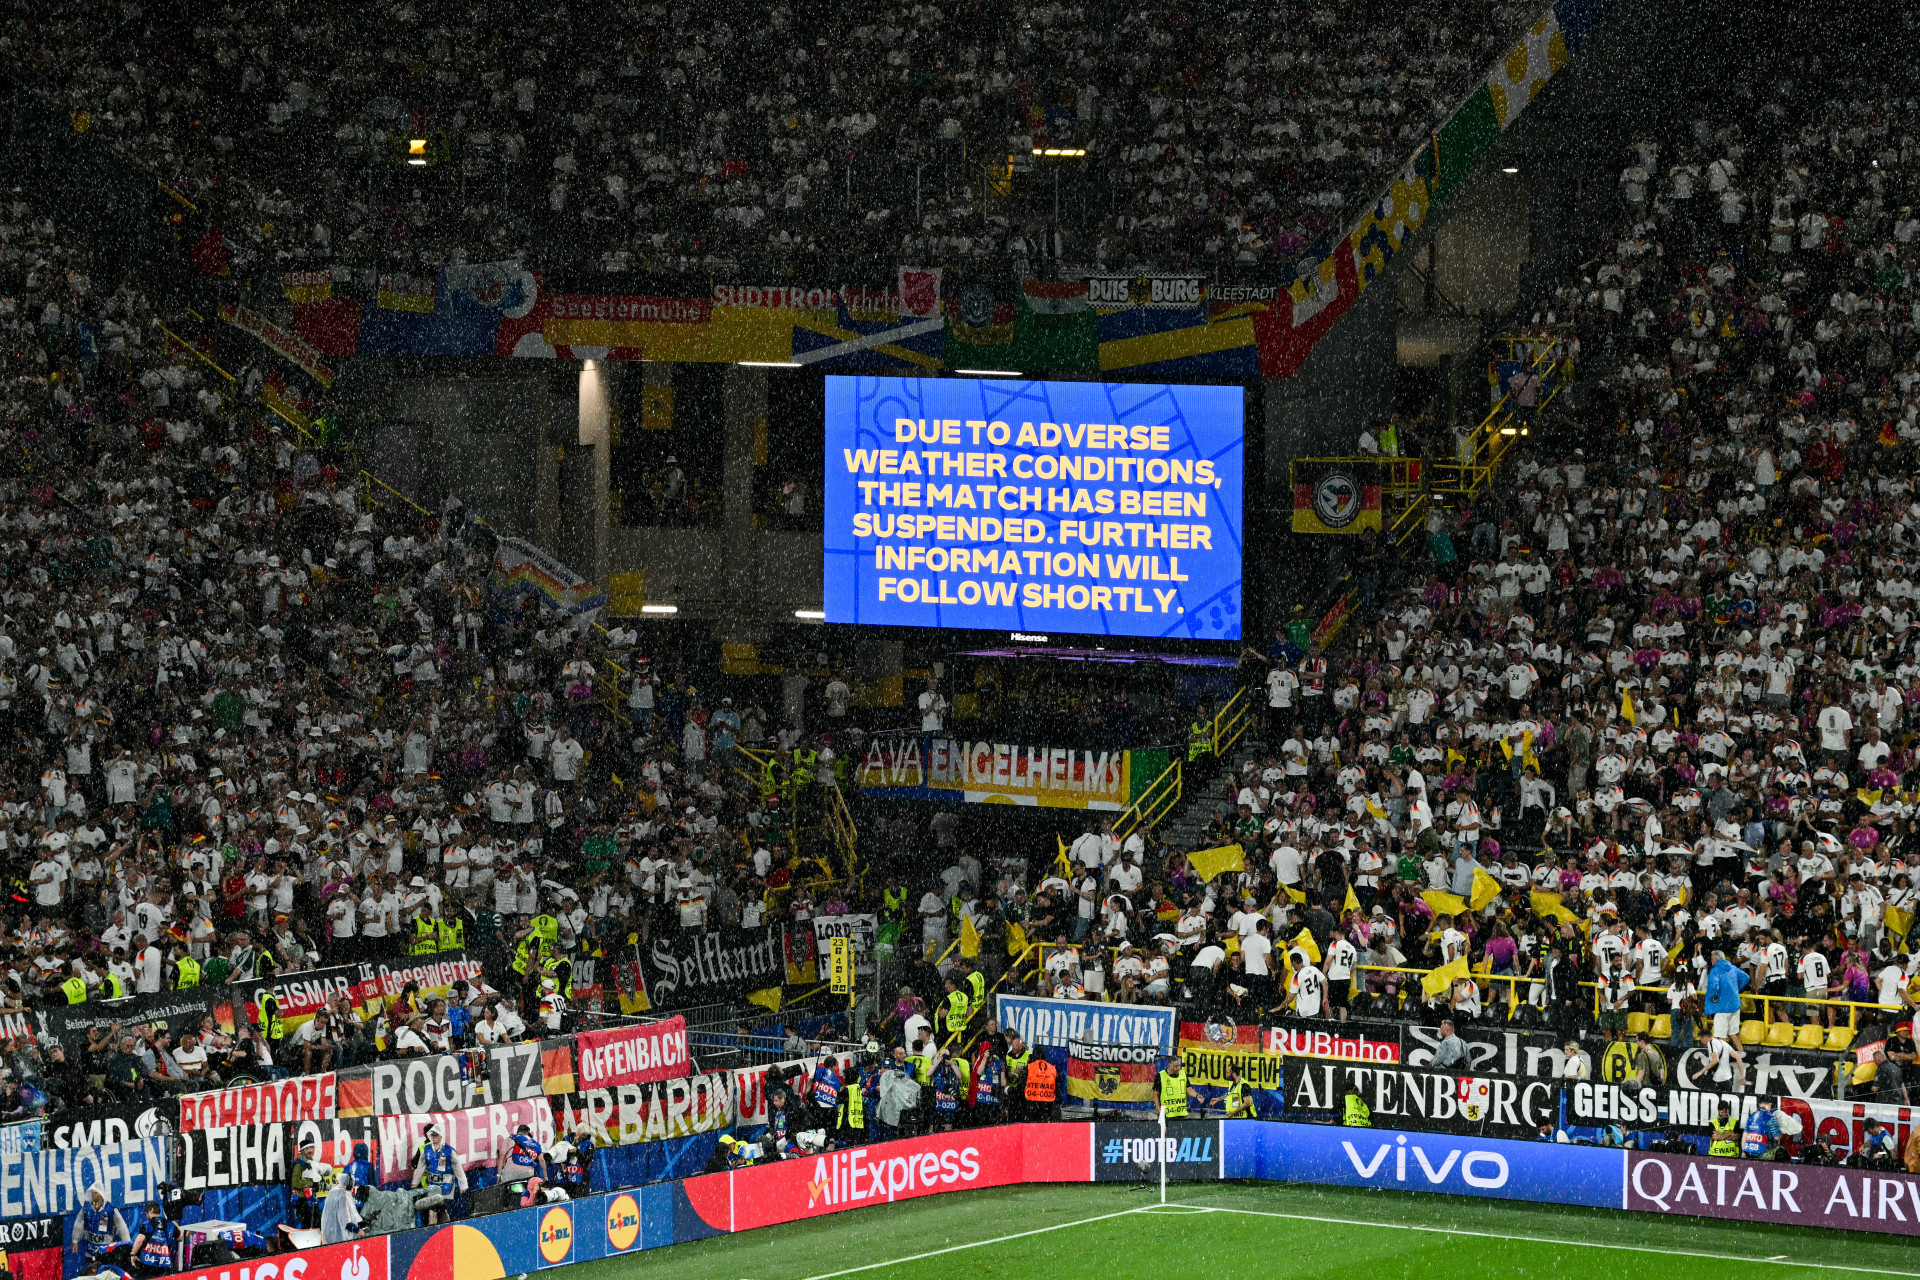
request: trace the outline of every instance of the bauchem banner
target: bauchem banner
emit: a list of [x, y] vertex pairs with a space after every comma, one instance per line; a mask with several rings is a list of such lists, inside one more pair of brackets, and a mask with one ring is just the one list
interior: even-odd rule
[[864, 794], [885, 799], [912, 799], [1119, 811], [1131, 804], [1131, 751], [1089, 750], [1047, 745], [954, 740], [923, 735], [875, 735], [860, 765], [859, 784]]

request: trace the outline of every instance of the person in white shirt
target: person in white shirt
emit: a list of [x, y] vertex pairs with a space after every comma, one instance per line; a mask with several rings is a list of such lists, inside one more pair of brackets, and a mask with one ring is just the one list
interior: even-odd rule
[[1296, 952], [1294, 971], [1289, 987], [1288, 1005], [1298, 1017], [1305, 1019], [1320, 1017], [1327, 986], [1326, 975], [1308, 960], [1304, 952]]
[[569, 728], [563, 724], [558, 729], [554, 739], [548, 744], [547, 753], [555, 786], [561, 789], [569, 789], [577, 781], [579, 768], [585, 753], [583, 745], [573, 737]]
[[1836, 758], [1844, 758], [1848, 750], [1851, 732], [1855, 725], [1847, 709], [1838, 705], [1824, 707], [1819, 713], [1816, 722], [1821, 735], [1821, 749]]
[[1327, 1003], [1336, 1018], [1343, 1022], [1348, 1018], [1350, 999], [1350, 986], [1358, 960], [1358, 951], [1344, 934], [1336, 934], [1327, 949], [1324, 959], [1324, 971], [1328, 986]]
[[944, 716], [948, 708], [948, 701], [938, 690], [936, 681], [929, 679], [926, 691], [920, 694], [917, 703], [921, 718], [921, 731], [936, 733], [943, 731], [944, 725]]

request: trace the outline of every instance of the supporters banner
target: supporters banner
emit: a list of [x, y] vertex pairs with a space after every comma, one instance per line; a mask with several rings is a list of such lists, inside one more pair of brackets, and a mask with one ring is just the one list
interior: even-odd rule
[[857, 974], [866, 975], [873, 973], [873, 954], [878, 934], [878, 917], [874, 913], [816, 916], [812, 921], [817, 945], [817, 967], [824, 971], [830, 959], [832, 938], [845, 936], [851, 940]]
[[169, 1135], [178, 1130], [178, 1108], [176, 1100], [168, 1098], [150, 1103], [92, 1106], [70, 1110], [54, 1118], [34, 1123], [43, 1125], [40, 1145], [53, 1148], [68, 1148], [111, 1145], [134, 1139]]
[[542, 607], [588, 624], [607, 601], [606, 593], [554, 557], [524, 539], [502, 536], [497, 542], [494, 576], [496, 590], [511, 598], [532, 597]]
[[180, 1163], [177, 1180], [182, 1190], [191, 1193], [253, 1185], [284, 1185], [303, 1141], [315, 1142], [314, 1159], [340, 1169], [352, 1161], [355, 1143], [369, 1143], [369, 1158], [377, 1159], [372, 1149], [378, 1138], [376, 1125], [370, 1120], [350, 1121], [333, 1120], [239, 1126], [194, 1131], [180, 1135]]
[[67, 1256], [64, 1218], [48, 1217], [11, 1219], [0, 1225], [0, 1268], [10, 1273], [14, 1280], [62, 1280], [65, 1273], [64, 1261]]
[[1018, 1032], [1031, 1047], [1066, 1049], [1074, 1039], [1113, 1045], [1152, 1045], [1165, 1057], [1174, 1054], [1176, 1039], [1176, 1013], [1168, 1008], [996, 994], [996, 1016], [1004, 1030]]
[[824, 1061], [832, 1061], [843, 1079], [854, 1065], [850, 1054], [819, 1055], [781, 1061], [762, 1067], [741, 1068], [732, 1071], [733, 1099], [737, 1122], [746, 1126], [765, 1124], [767, 1116], [767, 1096], [772, 1085], [785, 1085], [798, 1096], [805, 1081], [810, 1079], [816, 1066]]
[[1153, 1182], [1159, 1179], [1163, 1164], [1167, 1181], [1219, 1181], [1224, 1155], [1220, 1121], [1175, 1121], [1167, 1122], [1164, 1135], [1135, 1122], [1117, 1124], [1095, 1123], [1093, 1181]]
[[1206, 278], [1198, 276], [1144, 276], [1140, 277], [1088, 277], [1085, 281], [1085, 303], [1097, 309], [1105, 308], [1200, 309], [1208, 298]]
[[1625, 1208], [1644, 1212], [1920, 1236], [1920, 1179], [1905, 1172], [1868, 1172], [1833, 1167], [1756, 1162], [1626, 1151]]
[[648, 1008], [666, 1010], [708, 1003], [736, 1002], [753, 992], [782, 986], [786, 972], [781, 934], [777, 925], [751, 930], [723, 930], [701, 934], [673, 932], [656, 937], [635, 950]]
[[898, 317], [902, 320], [930, 320], [939, 318], [942, 268], [917, 268], [903, 265], [898, 270]]
[[169, 1138], [157, 1136], [98, 1146], [0, 1154], [0, 1218], [9, 1219], [75, 1213], [86, 1203], [89, 1188], [99, 1185], [111, 1204], [122, 1209], [140, 1206], [159, 1197], [161, 1186], [169, 1181]]
[[222, 321], [253, 336], [269, 349], [302, 370], [324, 387], [332, 387], [335, 374], [324, 362], [319, 350], [298, 336], [286, 332], [270, 321], [247, 309], [222, 300], [217, 312]]
[[1209, 1090], [1224, 1089], [1232, 1083], [1228, 1070], [1236, 1071], [1250, 1089], [1273, 1092], [1282, 1088], [1284, 1060], [1283, 1056], [1263, 1051], [1260, 1027], [1256, 1024], [1181, 1022], [1179, 1026], [1179, 1048], [1191, 1085]]
[[[0, 1154], [37, 1151], [55, 1144], [47, 1140], [45, 1121], [38, 1119], [10, 1123], [0, 1128]], [[98, 1145], [103, 1141], [122, 1141], [129, 1135], [122, 1133], [110, 1139], [102, 1138], [94, 1141], [65, 1143], [66, 1146], [87, 1145]]]
[[316, 270], [284, 272], [281, 277], [282, 289], [288, 300], [295, 305], [325, 301], [332, 297], [332, 272], [328, 267]]
[[1401, 1066], [1291, 1059], [1285, 1063], [1285, 1110], [1289, 1119], [1342, 1118], [1348, 1090], [1357, 1090], [1377, 1124], [1407, 1123], [1424, 1131], [1519, 1137], [1536, 1136], [1539, 1126], [1559, 1124], [1559, 1089], [1553, 1082], [1413, 1069]]
[[[85, 1053], [89, 1032], [103, 1032], [117, 1023], [125, 1034], [168, 1028], [177, 1034], [197, 1029], [202, 1018], [213, 1014], [225, 1030], [232, 1030], [230, 998], [227, 988], [196, 988], [133, 996], [117, 1001], [90, 1000], [80, 1005], [51, 1005], [36, 1012], [43, 1031], [59, 1040], [71, 1059]], [[224, 1019], [219, 1012], [224, 1006], [227, 1010]]]
[[406, 273], [381, 273], [378, 277], [376, 289], [376, 304], [381, 309], [430, 314], [434, 311], [437, 275], [414, 275]]
[[1346, 535], [1382, 531], [1382, 489], [1385, 467], [1342, 460], [1322, 463], [1302, 459], [1292, 464], [1293, 486], [1292, 530], [1297, 533]]
[[465, 1169], [495, 1166], [511, 1144], [518, 1125], [527, 1124], [531, 1136], [544, 1147], [554, 1138], [553, 1108], [545, 1100], [502, 1103], [442, 1113], [379, 1116], [377, 1120], [380, 1155], [378, 1166], [382, 1183], [404, 1179], [428, 1127], [439, 1127]]
[[1125, 810], [1131, 802], [1131, 752], [1114, 750], [1095, 751], [1045, 745], [962, 741], [911, 733], [873, 735], [859, 769], [859, 785], [866, 796], [887, 799], [911, 799], [1115, 811]]
[[485, 1050], [402, 1059], [337, 1072], [337, 1115], [345, 1118], [398, 1114], [421, 1114], [461, 1110], [497, 1099], [485, 1087]]
[[357, 964], [352, 1000], [365, 1020], [385, 1011], [393, 999], [403, 993], [409, 984], [415, 984], [419, 998], [447, 997], [456, 981], [479, 982], [482, 978], [482, 967], [478, 959], [463, 950], [421, 958], [416, 962]]
[[1583, 1126], [1619, 1125], [1628, 1130], [1652, 1130], [1696, 1134], [1710, 1133], [1720, 1102], [1728, 1103], [1733, 1120], [1742, 1123], [1757, 1110], [1763, 1097], [1775, 1104], [1788, 1153], [1798, 1155], [1801, 1145], [1822, 1137], [1830, 1141], [1840, 1156], [1850, 1155], [1862, 1145], [1866, 1121], [1877, 1120], [1893, 1135], [1896, 1150], [1903, 1152], [1920, 1116], [1920, 1109], [1893, 1103], [1839, 1101], [1747, 1093], [1725, 1093], [1666, 1087], [1642, 1088], [1634, 1084], [1613, 1084], [1597, 1081], [1573, 1081], [1565, 1084], [1567, 1122]]
[[1091, 1101], [1097, 1110], [1104, 1106], [1145, 1105], [1149, 1110], [1156, 1105], [1157, 1092], [1156, 1081], [1159, 1053], [1153, 1045], [1112, 1045], [1076, 1040], [1070, 1042], [1068, 1050], [1067, 1091], [1069, 1096]]
[[786, 986], [810, 985], [819, 981], [819, 949], [814, 931], [805, 921], [783, 928], [782, 939]]
[[306, 1120], [331, 1120], [337, 1115], [337, 1077], [333, 1072], [184, 1095], [179, 1100], [181, 1133], [203, 1129]]
[[1264, 1051], [1270, 1054], [1386, 1064], [1398, 1063], [1401, 1059], [1400, 1029], [1390, 1024], [1382, 1024], [1376, 1031], [1359, 1024], [1340, 1024], [1340, 1030], [1312, 1030], [1298, 1024], [1265, 1027], [1262, 1034]]
[[[1467, 1048], [1470, 1070], [1508, 1076], [1560, 1079], [1565, 1061], [1565, 1037], [1545, 1031], [1525, 1031], [1467, 1024], [1456, 1029]], [[1834, 1056], [1788, 1050], [1762, 1050], [1750, 1047], [1745, 1058], [1751, 1091], [1809, 1099], [1832, 1092]], [[1706, 1048], [1698, 1045], [1677, 1051], [1663, 1044], [1652, 1047], [1665, 1060], [1667, 1077], [1677, 1088], [1692, 1089], [1691, 1077], [1702, 1070], [1706, 1060]], [[1596, 1044], [1589, 1048], [1595, 1078], [1615, 1083], [1624, 1082], [1630, 1069], [1631, 1048], [1622, 1041], [1609, 1048]], [[1430, 1065], [1439, 1040], [1437, 1028], [1409, 1025], [1401, 1029], [1404, 1062], [1415, 1067]]]
[[[712, 1072], [644, 1084], [587, 1090], [552, 1100], [557, 1126], [567, 1131], [584, 1122], [599, 1141], [619, 1145], [665, 1140], [724, 1129], [736, 1122], [738, 1096], [734, 1072]], [[756, 1087], [754, 1096], [759, 1099], [764, 1123], [764, 1093]]]
[[681, 1185], [690, 1209], [710, 1225], [738, 1231], [953, 1191], [1038, 1182], [1086, 1182], [1091, 1180], [1090, 1135], [1082, 1125], [1015, 1125], [932, 1135], [788, 1160], [687, 1180]]
[[685, 1018], [676, 1016], [654, 1024], [610, 1030], [580, 1032], [575, 1038], [579, 1087], [585, 1090], [603, 1089], [623, 1085], [633, 1085], [686, 1077], [690, 1071], [690, 1056]]

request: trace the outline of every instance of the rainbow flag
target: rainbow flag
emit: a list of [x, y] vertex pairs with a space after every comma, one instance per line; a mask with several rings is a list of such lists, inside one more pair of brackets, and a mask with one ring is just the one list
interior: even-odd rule
[[544, 607], [589, 622], [607, 604], [607, 595], [592, 583], [538, 547], [520, 538], [503, 537], [498, 540], [494, 575], [496, 587], [513, 597], [532, 593]]

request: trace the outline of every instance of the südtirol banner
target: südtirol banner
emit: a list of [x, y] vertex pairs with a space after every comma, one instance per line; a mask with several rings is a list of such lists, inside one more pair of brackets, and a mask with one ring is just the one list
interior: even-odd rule
[[826, 396], [824, 608], [829, 622], [1235, 640], [1241, 633], [1243, 391], [1240, 387], [911, 377], [828, 377]]
[[860, 764], [859, 783], [864, 795], [886, 799], [915, 799], [1119, 811], [1131, 804], [1131, 751], [1087, 750], [1051, 745], [952, 740], [928, 735], [874, 735]]
[[634, 1085], [684, 1077], [690, 1072], [690, 1057], [685, 1019], [677, 1016], [658, 1023], [607, 1030], [581, 1032], [576, 1036], [578, 1084], [584, 1089], [603, 1089], [621, 1085]]

